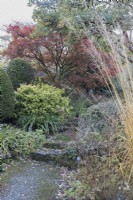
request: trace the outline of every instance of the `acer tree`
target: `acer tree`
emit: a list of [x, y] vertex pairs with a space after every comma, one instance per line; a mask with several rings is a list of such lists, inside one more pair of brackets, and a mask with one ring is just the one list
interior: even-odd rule
[[[115, 70], [115, 63], [113, 59], [109, 53], [101, 52], [98, 50], [89, 38], [85, 36], [84, 32], [84, 25], [90, 28], [89, 24], [81, 24], [85, 22], [90, 23], [91, 20], [94, 21], [91, 16], [92, 12], [88, 14], [88, 9], [91, 9], [93, 1], [72, 1], [52, 0], [48, 1], [44, 0], [29, 0], [29, 5], [34, 7], [33, 18], [37, 23], [37, 28], [36, 33], [41, 35], [46, 34], [51, 34], [51, 31], [55, 31], [55, 30], [59, 33], [65, 33], [67, 36], [67, 42], [74, 51], [67, 56], [65, 70], [67, 69], [67, 80], [77, 87], [84, 88], [88, 90], [91, 88], [99, 88], [105, 86], [105, 82], [102, 73], [103, 73], [101, 68], [102, 62], [107, 66], [107, 70], [110, 75], [116, 74]], [[78, 12], [80, 17], [82, 20], [81, 22], [76, 13]], [[72, 23], [69, 27], [69, 22], [71, 23], [72, 19]], [[96, 31], [96, 24], [92, 24], [94, 25]], [[87, 11], [84, 7], [88, 7]], [[75, 29], [71, 29], [73, 26]], [[74, 30], [77, 32], [75, 34]], [[84, 11], [82, 14], [82, 10]], [[69, 14], [70, 11], [70, 16]], [[82, 17], [83, 14], [83, 19]], [[62, 75], [63, 77], [63, 72]]]
[[17, 57], [22, 57], [27, 59], [31, 61], [35, 61], [40, 68], [46, 73], [51, 80], [62, 79], [63, 79], [74, 70], [74, 66], [72, 66], [71, 62], [68, 58], [73, 54], [75, 50], [72, 46], [67, 44], [66, 36], [64, 34], [56, 32], [56, 31], [48, 35], [40, 36], [33, 35], [36, 28], [34, 25], [28, 25], [16, 23], [17, 24], [11, 25], [10, 24], [7, 28], [7, 33], [11, 34], [11, 41], [8, 46], [8, 48], [2, 53], [5, 55], [9, 58], [11, 59]]
[[106, 86], [106, 84], [104, 78], [104, 74], [107, 73], [112, 77], [114, 77], [118, 72], [116, 66], [116, 64], [112, 56], [108, 53], [102, 52], [96, 48], [94, 44], [90, 39], [86, 38], [84, 38], [75, 44], [75, 48], [76, 50], [74, 55], [72, 55], [71, 60], [74, 66], [75, 64], [76, 68], [76, 69], [73, 74], [72, 73], [69, 77], [70, 82], [80, 88], [84, 88], [86, 91], [87, 92], [91, 89], [101, 89]]
[[86, 89], [86, 91], [92, 88], [97, 88], [104, 87], [105, 84], [102, 72], [102, 67], [101, 67], [103, 63], [107, 65], [108, 72], [112, 75], [116, 75], [115, 68], [115, 64], [112, 58], [109, 54], [101, 52], [96, 48], [94, 44], [91, 40], [87, 38], [83, 38], [79, 40], [75, 40], [73, 43], [69, 43], [67, 35], [59, 32], [55, 31], [47, 35], [42, 35], [40, 36], [34, 35], [36, 29], [35, 25], [29, 25], [21, 24], [17, 23], [17, 24], [7, 26], [7, 31], [11, 36], [11, 40], [7, 48], [4, 52], [4, 56], [5, 55], [11, 59], [17, 57], [24, 58], [35, 62], [39, 69], [43, 70], [47, 75], [44, 80], [50, 81], [53, 84], [65, 82], [67, 79], [67, 84], [71, 83], [73, 85], [77, 87]]

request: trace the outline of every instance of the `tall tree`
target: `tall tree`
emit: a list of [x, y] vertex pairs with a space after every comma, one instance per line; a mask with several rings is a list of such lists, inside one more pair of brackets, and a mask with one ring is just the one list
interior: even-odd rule
[[[116, 31], [117, 29], [117, 32], [122, 32], [122, 33], [124, 37], [124, 43], [129, 51], [133, 53], [133, 40], [132, 36], [133, 28], [133, 0], [126, 1], [126, 0], [89, 0], [91, 1], [85, 0], [59, 0], [58, 8], [60, 11], [60, 19], [64, 24], [68, 26], [71, 31], [76, 35], [80, 36], [81, 37], [85, 35], [86, 36], [100, 39], [104, 37], [106, 38], [105, 33], [105, 28], [109, 34], [110, 33], [110, 37], [116, 38], [118, 46], [121, 46], [120, 42], [118, 42], [119, 38], [119, 36], [117, 36]], [[133, 55], [131, 54], [129, 57], [129, 61], [133, 62]], [[120, 52], [121, 54], [121, 49]]]
[[36, 34], [38, 34], [45, 35], [50, 33], [54, 31], [58, 31], [59, 32], [63, 31], [62, 27], [60, 27], [60, 20], [59, 16], [60, 16], [58, 9], [57, 2], [58, 4], [58, 0], [29, 0], [29, 6], [34, 6], [33, 15], [33, 19], [36, 23], [37, 28], [36, 30]]

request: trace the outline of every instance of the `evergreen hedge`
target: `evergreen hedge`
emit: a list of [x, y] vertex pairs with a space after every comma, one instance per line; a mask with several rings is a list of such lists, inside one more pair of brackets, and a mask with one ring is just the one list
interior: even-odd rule
[[7, 73], [1, 68], [0, 69], [0, 121], [1, 121], [12, 118], [14, 113], [14, 107], [15, 103], [14, 96], [14, 92], [12, 84], [10, 79]]
[[20, 58], [16, 58], [12, 59], [10, 63], [8, 69], [7, 67], [7, 72], [12, 82], [13, 86], [15, 90], [19, 87], [20, 87], [21, 84], [30, 84], [34, 79], [34, 74], [32, 66], [26, 61]]

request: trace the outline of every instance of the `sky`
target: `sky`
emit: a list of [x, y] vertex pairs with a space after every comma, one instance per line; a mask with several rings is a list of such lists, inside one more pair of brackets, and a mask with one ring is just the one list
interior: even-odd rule
[[[0, 0], [0, 29], [3, 29], [3, 25], [7, 25], [15, 21], [26, 22], [32, 22], [32, 14], [33, 10], [32, 8], [27, 6], [28, 0]], [[0, 35], [4, 35], [5, 34], [4, 32], [0, 30]]]

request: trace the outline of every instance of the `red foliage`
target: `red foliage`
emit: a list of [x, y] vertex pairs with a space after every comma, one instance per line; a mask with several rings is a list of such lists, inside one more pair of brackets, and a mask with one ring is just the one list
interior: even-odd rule
[[105, 86], [105, 82], [103, 76], [104, 71], [102, 65], [106, 65], [107, 73], [114, 77], [117, 72], [116, 68], [116, 64], [110, 54], [103, 52], [98, 51], [93, 43], [90, 39], [86, 38], [82, 39], [83, 40], [78, 41], [73, 45], [68, 46], [67, 44], [65, 35], [62, 35], [56, 32], [54, 32], [48, 36], [36, 37], [32, 37], [32, 33], [36, 30], [34, 25], [26, 25], [17, 23], [14, 25], [9, 25], [7, 28], [7, 33], [11, 34], [12, 41], [9, 43], [8, 47], [4, 53], [7, 57], [11, 58], [18, 57], [23, 57], [28, 59], [38, 61], [39, 65], [43, 67], [44, 72], [46, 72], [50, 80], [54, 81], [56, 80], [67, 79], [68, 80], [77, 87], [84, 88], [87, 90], [94, 88], [99, 88]]
[[116, 61], [114, 60], [111, 54], [103, 52], [100, 52], [100, 54], [103, 64], [105, 65], [105, 69], [106, 69], [108, 74], [113, 77], [114, 75], [115, 77], [118, 72], [119, 74], [119, 69], [118, 69]]
[[87, 90], [85, 91], [88, 91], [93, 88], [93, 89], [105, 87], [105, 80], [104, 78], [105, 72], [112, 76], [114, 76], [117, 74], [116, 65], [116, 64], [111, 55], [107, 53], [98, 51], [91, 40], [87, 38], [84, 39], [76, 43], [76, 50], [75, 54], [71, 58], [74, 64], [77, 66], [75, 71], [74, 72], [69, 78], [70, 81], [75, 85], [83, 88]]
[[11, 58], [11, 59], [15, 57], [31, 57], [32, 59], [32, 52], [37, 49], [40, 45], [38, 40], [32, 38], [31, 35], [33, 32], [35, 28], [35, 26], [33, 25], [25, 25], [17, 23], [14, 25], [9, 25], [7, 28], [7, 33], [11, 34], [11, 39], [12, 39], [8, 46], [8, 47], [4, 53], [7, 57]]
[[7, 28], [7, 32], [11, 34], [12, 41], [9, 43], [8, 47], [4, 53], [7, 57], [11, 58], [11, 59], [15, 57], [24, 57], [35, 61], [40, 65], [38, 66], [42, 66], [44, 71], [46, 72], [48, 76], [51, 76], [54, 80], [57, 76], [59, 77], [64, 76], [64, 67], [66, 72], [66, 63], [68, 59], [70, 53], [71, 51], [72, 53], [71, 48], [66, 48], [65, 37], [65, 36], [55, 32], [47, 36], [32, 37], [32, 33], [34, 32], [35, 28], [35, 26], [31, 25], [27, 26], [22, 24], [21, 25], [17, 23], [17, 24], [13, 25], [9, 25]]
[[12, 35], [12, 37], [14, 40], [18, 37], [23, 37], [21, 38], [29, 37], [31, 33], [32, 33], [35, 28], [35, 26], [33, 25], [25, 25], [17, 23], [15, 25], [11, 25], [11, 23], [8, 27], [7, 25], [7, 30], [6, 31]]

